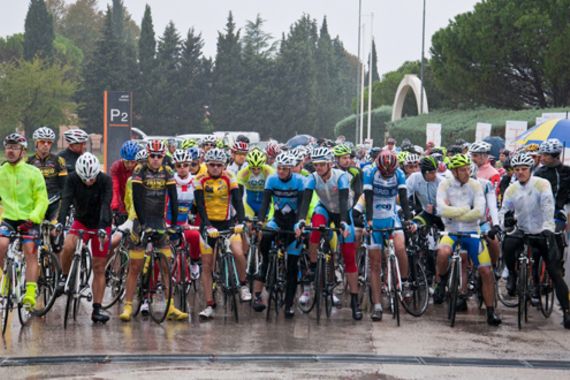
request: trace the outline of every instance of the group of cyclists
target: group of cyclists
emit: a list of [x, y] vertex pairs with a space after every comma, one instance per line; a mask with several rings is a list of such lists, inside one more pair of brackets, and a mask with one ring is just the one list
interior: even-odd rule
[[[26, 290], [22, 300], [25, 307], [34, 309], [37, 296], [38, 262], [36, 255], [40, 224], [46, 220], [54, 224], [52, 242], [62, 267], [56, 294], [63, 293], [80, 230], [90, 232], [82, 238], [91, 240], [92, 268], [93, 322], [107, 322], [111, 316], [101, 308], [106, 286], [106, 264], [124, 235], [128, 237], [128, 267], [119, 319], [128, 323], [138, 311], [132, 305], [146, 265], [144, 231], [165, 231], [154, 245], [169, 260], [174, 254], [169, 238], [185, 239], [193, 274], [199, 277], [205, 305], [198, 315], [204, 321], [214, 318], [216, 310], [215, 284], [216, 248], [224, 231], [233, 231], [228, 239], [239, 282], [239, 298], [260, 313], [268, 307], [264, 291], [268, 269], [268, 255], [281, 231], [286, 249], [286, 282], [283, 302], [285, 319], [294, 318], [297, 305], [307, 305], [315, 290], [299, 279], [314, 278], [324, 225], [334, 231], [332, 247], [340, 252], [335, 260], [342, 262], [341, 280], [346, 283], [353, 320], [363, 319], [359, 293], [362, 285], [358, 251], [366, 250], [370, 261], [370, 319], [381, 321], [385, 288], [383, 270], [388, 234], [398, 263], [403, 297], [409, 297], [413, 287], [408, 255], [409, 238], [431, 227], [439, 231], [424, 261], [435, 304], [445, 303], [449, 289], [449, 261], [458, 243], [464, 253], [461, 270], [465, 280], [469, 270], [478, 272], [488, 325], [499, 326], [502, 321], [496, 309], [496, 278], [506, 276], [509, 296], [517, 293], [516, 260], [529, 234], [536, 238], [529, 240], [534, 257], [544, 260], [563, 314], [563, 327], [570, 328], [569, 293], [563, 277], [563, 257], [567, 216], [565, 208], [570, 201], [570, 168], [561, 164], [562, 144], [554, 139], [521, 147], [516, 153], [503, 150], [497, 159], [491, 156], [491, 145], [481, 140], [471, 144], [459, 140], [448, 149], [428, 143], [425, 149], [405, 141], [399, 148], [391, 137], [384, 147], [355, 146], [343, 141], [321, 140], [293, 147], [272, 141], [264, 148], [253, 146], [245, 136], [240, 136], [229, 146], [212, 135], [198, 140], [189, 139], [177, 144], [176, 140], [125, 141], [120, 151], [120, 159], [111, 165], [109, 174], [103, 173], [98, 158], [85, 150], [89, 136], [80, 128], [63, 132], [68, 147], [57, 155], [50, 150], [57, 137], [49, 127], [40, 127], [32, 134], [34, 153], [28, 157], [28, 140], [16, 132], [4, 138], [5, 162], [0, 168], [0, 195], [3, 211], [0, 232], [0, 266], [3, 270], [10, 234], [16, 231], [26, 235], [21, 244], [25, 260]], [[455, 306], [458, 311], [467, 310], [468, 282], [463, 280]], [[167, 319], [187, 321], [189, 314], [169, 302]], [[247, 259], [255, 247], [261, 259], [251, 280]], [[5, 297], [6, 275], [0, 278], [0, 297]], [[301, 268], [300, 257], [306, 257], [307, 268]], [[63, 244], [55, 244], [64, 235]]]

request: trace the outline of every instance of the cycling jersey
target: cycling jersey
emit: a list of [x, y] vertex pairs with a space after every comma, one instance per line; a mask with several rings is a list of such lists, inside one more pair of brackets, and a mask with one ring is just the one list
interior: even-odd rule
[[480, 178], [490, 181], [495, 189], [498, 185], [500, 181], [500, 174], [489, 162], [479, 167], [478, 168], [477, 173], [477, 177]]
[[518, 181], [510, 185], [505, 192], [501, 209], [499, 215], [502, 224], [504, 225], [504, 216], [509, 211], [514, 211], [518, 228], [529, 234], [536, 234], [540, 233], [544, 230], [555, 231], [555, 226], [553, 217], [555, 205], [550, 183], [546, 179], [538, 177], [532, 176], [524, 186]]
[[537, 169], [535, 173], [536, 176], [543, 178], [549, 181], [554, 195], [556, 210], [563, 210], [565, 205], [570, 202], [570, 167], [564, 165], [561, 163], [555, 166], [542, 166]]
[[[274, 209], [274, 217], [278, 225], [285, 227], [286, 226], [290, 227], [298, 220], [298, 214], [305, 186], [305, 178], [298, 174], [292, 173], [291, 177], [285, 181], [281, 180], [277, 174], [270, 175], [265, 185], [265, 190], [266, 196], [270, 197], [273, 201]], [[261, 207], [259, 218], [261, 220], [265, 220], [266, 213], [270, 199], [266, 199], [265, 207]]]
[[423, 174], [420, 171], [412, 174], [407, 178], [406, 183], [408, 194], [416, 197], [421, 205], [423, 210], [426, 211], [427, 205], [432, 205], [434, 209], [431, 214], [436, 214], [436, 199], [438, 186], [444, 179], [441, 175], [437, 174], [435, 180], [430, 182], [426, 181]]
[[372, 219], [385, 219], [392, 218], [397, 215], [396, 202], [399, 189], [406, 189], [406, 181], [404, 173], [399, 168], [389, 179], [382, 176], [376, 165], [370, 169], [364, 172], [364, 185], [363, 187], [365, 191], [369, 190], [373, 190], [373, 210]]
[[42, 222], [48, 206], [48, 199], [45, 180], [39, 169], [31, 165], [27, 164], [24, 160], [20, 160], [16, 165], [6, 163], [0, 166], [0, 197], [3, 208], [3, 214], [1, 218], [14, 221], [25, 221], [29, 220], [37, 224]]
[[88, 187], [76, 173], [72, 173], [67, 178], [62, 195], [62, 202], [57, 223], [65, 224], [66, 218], [72, 203], [75, 207], [75, 220], [80, 222], [81, 224], [89, 229], [104, 229], [111, 226], [112, 218], [110, 205], [112, 198], [112, 181], [110, 177], [104, 173], [99, 173], [94, 184]]
[[65, 160], [61, 157], [59, 157], [54, 154], [50, 153], [45, 158], [41, 158], [36, 154], [28, 158], [27, 163], [38, 168], [42, 174], [45, 180], [47, 192], [50, 199], [57, 196], [61, 196], [67, 174], [67, 170]]
[[212, 177], [208, 174], [197, 176], [194, 181], [194, 187], [196, 191], [203, 191], [204, 197], [204, 204], [207, 216], [210, 221], [226, 221], [230, 219], [231, 191], [239, 188], [235, 177], [225, 170], [220, 177], [216, 178]]
[[116, 160], [111, 166], [110, 171], [113, 183], [113, 197], [111, 205], [112, 210], [123, 214], [127, 213], [124, 202], [125, 190], [127, 180], [131, 177], [133, 171], [126, 168], [122, 160]]
[[486, 218], [483, 219], [482, 222], [490, 222], [494, 226], [499, 224], [496, 193], [495, 189], [491, 183], [491, 181], [486, 180], [482, 178], [477, 178], [482, 187], [485, 196], [486, 208]]
[[258, 175], [254, 174], [251, 168], [247, 167], [239, 171], [237, 175], [237, 183], [245, 188], [245, 199], [246, 201], [244, 206], [249, 206], [253, 212], [251, 216], [258, 213], [262, 203], [265, 184], [269, 176], [274, 173], [274, 169], [267, 165], [264, 165]]
[[75, 165], [77, 160], [80, 156], [81, 154], [76, 153], [67, 148], [59, 153], [58, 156], [59, 157], [63, 158], [65, 163], [68, 174], [75, 172]]
[[[319, 203], [325, 207], [330, 213], [339, 214], [340, 210], [339, 191], [344, 189], [348, 189], [350, 195], [350, 188], [348, 176], [345, 172], [339, 169], [333, 168], [329, 179], [325, 182], [316, 172], [307, 177], [306, 188], [308, 190], [315, 190], [319, 198]], [[353, 204], [353, 199], [349, 194], [348, 205], [349, 210]]]
[[[164, 228], [164, 217], [167, 192], [172, 198], [172, 211], [177, 219], [177, 211], [175, 182], [172, 169], [163, 165], [156, 170], [152, 170], [146, 163], [137, 166], [134, 170], [132, 175], [133, 197], [133, 201], [136, 213], [138, 218], [141, 223], [149, 227], [160, 229]], [[139, 200], [137, 194], [137, 189], [142, 190]], [[143, 188], [136, 188], [140, 186]]]
[[[194, 178], [191, 174], [182, 180], [177, 173], [173, 175], [176, 182], [177, 195], [178, 209], [178, 213], [177, 224], [184, 224], [188, 223], [189, 217], [190, 212], [194, 201], [194, 189], [193, 184]], [[167, 220], [169, 224], [173, 224], [171, 222], [172, 215], [171, 214], [170, 207], [167, 207]]]
[[227, 170], [231, 172], [235, 175], [237, 175], [239, 172], [240, 171], [248, 167], [248, 166], [247, 162], [245, 162], [241, 165], [236, 164], [238, 163], [232, 162], [227, 168]]
[[483, 190], [481, 185], [477, 180], [470, 178], [466, 184], [461, 184], [456, 178], [443, 180], [440, 184], [437, 191], [437, 208], [438, 212], [442, 218], [447, 231], [452, 232], [458, 232], [479, 231], [479, 221], [483, 219], [485, 214], [485, 200]]

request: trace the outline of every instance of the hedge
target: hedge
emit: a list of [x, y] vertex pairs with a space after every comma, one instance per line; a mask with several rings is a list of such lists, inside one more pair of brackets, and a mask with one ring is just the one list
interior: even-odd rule
[[[371, 123], [371, 136], [377, 146], [379, 141], [383, 142], [386, 130], [386, 126], [391, 118], [392, 108], [389, 106], [382, 106], [372, 110]], [[354, 114], [338, 122], [335, 127], [335, 136], [344, 135], [348, 141], [355, 141], [355, 137], [356, 115]], [[368, 112], [364, 113], [364, 135], [366, 137]]]

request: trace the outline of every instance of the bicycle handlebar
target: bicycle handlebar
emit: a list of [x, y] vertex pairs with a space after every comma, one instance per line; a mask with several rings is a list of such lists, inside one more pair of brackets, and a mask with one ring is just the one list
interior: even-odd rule
[[464, 233], [460, 232], [454, 232], [440, 231], [439, 234], [441, 236], [448, 236], [462, 238], [474, 238], [478, 239], [483, 238], [487, 235], [483, 234]]

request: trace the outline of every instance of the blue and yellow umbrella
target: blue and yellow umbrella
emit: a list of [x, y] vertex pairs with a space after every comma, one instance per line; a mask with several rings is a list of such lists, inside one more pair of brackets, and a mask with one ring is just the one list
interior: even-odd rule
[[547, 121], [528, 130], [519, 136], [515, 142], [518, 145], [525, 145], [534, 143], [539, 144], [548, 139], [557, 138], [565, 147], [570, 148], [570, 119], [553, 119]]

